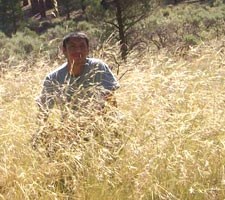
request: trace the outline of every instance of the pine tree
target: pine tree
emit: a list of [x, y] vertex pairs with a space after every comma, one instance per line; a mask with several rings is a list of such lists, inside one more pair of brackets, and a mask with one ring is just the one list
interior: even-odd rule
[[16, 32], [19, 25], [22, 19], [22, 15], [21, 2], [20, 0], [0, 0], [0, 30], [7, 34], [7, 35], [11, 35], [11, 34]]
[[129, 50], [129, 36], [131, 33], [129, 32], [132, 27], [146, 17], [149, 13], [151, 9], [155, 5], [154, 0], [138, 0], [140, 1], [132, 0], [101, 0], [101, 4], [104, 9], [104, 21], [108, 24], [112, 26], [118, 33], [119, 39], [121, 46], [121, 55], [124, 60]]

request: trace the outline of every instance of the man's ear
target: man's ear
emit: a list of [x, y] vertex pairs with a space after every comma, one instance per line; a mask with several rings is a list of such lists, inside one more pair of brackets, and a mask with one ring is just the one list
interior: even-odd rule
[[67, 56], [67, 52], [66, 48], [62, 45], [60, 45], [60, 49], [62, 53], [66, 56]]
[[67, 56], [67, 51], [65, 47], [62, 47], [62, 51], [65, 56]]

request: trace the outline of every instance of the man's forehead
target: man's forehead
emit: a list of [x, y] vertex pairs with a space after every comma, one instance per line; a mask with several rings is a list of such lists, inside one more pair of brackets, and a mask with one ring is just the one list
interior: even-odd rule
[[71, 37], [73, 38], [69, 38], [68, 43], [68, 44], [72, 44], [75, 43], [73, 44], [78, 43], [86, 43], [86, 40], [83, 38], [77, 38]]

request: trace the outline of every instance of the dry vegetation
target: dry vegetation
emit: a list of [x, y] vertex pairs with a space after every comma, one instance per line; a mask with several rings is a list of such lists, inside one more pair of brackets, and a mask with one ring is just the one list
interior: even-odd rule
[[[41, 200], [52, 199], [122, 200], [129, 199], [135, 200], [160, 199], [183, 199], [198, 200], [202, 199], [213, 200], [225, 198], [225, 139], [224, 135], [225, 113], [224, 103], [225, 99], [225, 38], [192, 48], [184, 57], [171, 57], [165, 52], [157, 53], [145, 52], [141, 57], [131, 53], [126, 64], [121, 64], [119, 77], [125, 73], [120, 82], [121, 86], [116, 95], [118, 102], [117, 115], [95, 116], [93, 112], [78, 119], [72, 117], [62, 124], [59, 118], [60, 113], [58, 109], [54, 109], [50, 119], [50, 123], [44, 127], [38, 127], [36, 120], [37, 109], [34, 100], [35, 96], [39, 93], [42, 80], [47, 72], [58, 65], [58, 61], [51, 63], [46, 59], [41, 59], [32, 68], [21, 71], [23, 64], [15, 70], [5, 72], [0, 79], [0, 145], [0, 199], [33, 199]], [[40, 146], [38, 150], [33, 149], [30, 141], [33, 134], [39, 130], [46, 134], [45, 143]], [[102, 54], [96, 51], [96, 55]], [[113, 59], [107, 61], [113, 63]]]

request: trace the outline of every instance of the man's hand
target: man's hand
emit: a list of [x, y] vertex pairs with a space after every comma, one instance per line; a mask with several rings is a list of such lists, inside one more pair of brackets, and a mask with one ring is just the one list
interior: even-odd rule
[[103, 96], [104, 100], [111, 106], [117, 107], [117, 102], [113, 92], [109, 91], [111, 92], [108, 91], [104, 93]]

